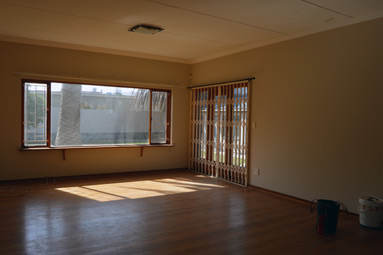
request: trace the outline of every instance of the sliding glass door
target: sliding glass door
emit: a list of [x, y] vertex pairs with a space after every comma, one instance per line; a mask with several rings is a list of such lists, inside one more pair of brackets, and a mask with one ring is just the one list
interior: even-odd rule
[[216, 177], [231, 182], [242, 185], [247, 186], [248, 146], [248, 135], [249, 113], [248, 109], [249, 99], [249, 81], [194, 89], [191, 90], [191, 124], [190, 147], [189, 169], [199, 173]]

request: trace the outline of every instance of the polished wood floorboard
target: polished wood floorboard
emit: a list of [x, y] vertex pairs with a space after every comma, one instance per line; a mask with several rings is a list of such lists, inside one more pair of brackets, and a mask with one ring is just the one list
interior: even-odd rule
[[305, 203], [286, 198], [254, 187], [244, 188], [182, 170], [170, 170], [123, 174], [92, 176], [77, 178], [61, 178], [47, 182], [40, 180], [10, 183], [6, 182], [0, 183], [0, 254], [10, 255], [15, 254], [41, 255], [48, 254], [60, 255], [101, 254], [281, 254], [383, 254], [383, 231], [366, 230], [360, 227], [356, 216], [340, 215], [336, 235], [318, 235], [314, 232], [316, 216], [309, 213], [309, 206]]

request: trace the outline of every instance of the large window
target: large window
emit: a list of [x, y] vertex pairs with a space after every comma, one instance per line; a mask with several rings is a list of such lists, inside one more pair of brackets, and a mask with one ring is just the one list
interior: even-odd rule
[[166, 90], [120, 87], [52, 82], [25, 80], [23, 84], [23, 147], [68, 147], [91, 146], [109, 146], [165, 144], [170, 144], [170, 112], [171, 92]]

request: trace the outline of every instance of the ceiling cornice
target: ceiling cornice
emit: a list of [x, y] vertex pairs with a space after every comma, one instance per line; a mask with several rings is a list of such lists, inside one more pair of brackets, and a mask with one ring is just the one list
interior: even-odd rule
[[98, 47], [87, 46], [74, 44], [57, 42], [41, 40], [29, 39], [30, 38], [17, 37], [2, 35], [0, 35], [0, 41], [12, 42], [17, 43], [28, 44], [42, 46], [61, 48], [68, 49], [85, 51], [101, 53], [116, 55], [122, 56], [126, 56], [140, 58], [155, 60], [163, 61], [180, 63], [185, 64], [191, 64], [191, 60], [178, 58], [150, 54], [113, 49], [110, 49]]

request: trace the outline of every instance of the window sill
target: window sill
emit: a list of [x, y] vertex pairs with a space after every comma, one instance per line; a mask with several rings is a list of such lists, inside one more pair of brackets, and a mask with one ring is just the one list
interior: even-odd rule
[[144, 148], [155, 147], [175, 147], [175, 144], [150, 144], [152, 145], [146, 144], [143, 144], [139, 145], [125, 145], [117, 146], [119, 145], [101, 146], [75, 146], [55, 147], [25, 147], [19, 148], [19, 151], [40, 151], [57, 150], [61, 150], [63, 155], [63, 160], [67, 159], [66, 158], [65, 151], [67, 150], [71, 150], [92, 149], [104, 149], [125, 148], [139, 148], [140, 150], [140, 155], [142, 158], [143, 154], [143, 150]]
[[120, 145], [122, 146], [117, 145], [113, 145], [107, 146], [109, 145], [103, 146], [75, 146], [55, 147], [23, 147], [18, 150], [23, 151], [53, 150], [66, 150], [85, 149], [99, 149], [118, 148], [138, 148], [157, 147], [173, 147], [176, 145], [174, 144], [150, 144], [152, 145], [146, 144], [142, 144], [140, 145]]

